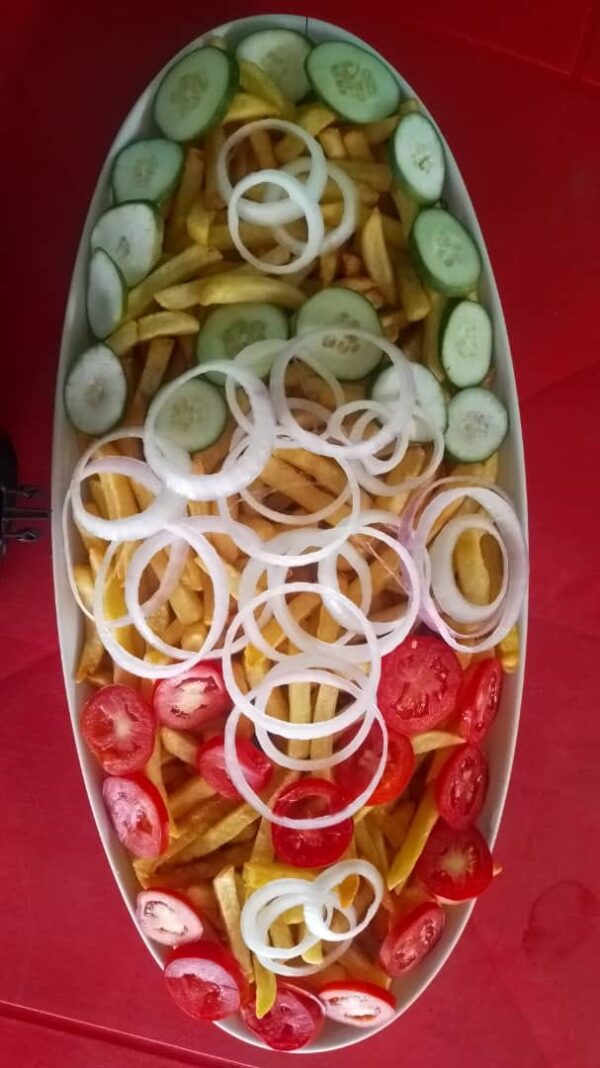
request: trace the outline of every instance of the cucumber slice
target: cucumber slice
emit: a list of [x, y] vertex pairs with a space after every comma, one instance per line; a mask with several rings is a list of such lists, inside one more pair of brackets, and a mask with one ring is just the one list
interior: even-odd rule
[[293, 103], [297, 103], [307, 95], [310, 85], [305, 72], [305, 62], [312, 48], [311, 42], [303, 35], [295, 31], [286, 29], [256, 31], [250, 34], [239, 43], [235, 51], [236, 59], [254, 63], [264, 71]]
[[113, 162], [111, 181], [114, 198], [117, 203], [142, 200], [160, 202], [166, 198], [178, 183], [182, 170], [184, 158], [183, 150], [179, 144], [162, 138], [154, 138], [133, 142], [120, 151]]
[[410, 246], [420, 274], [431, 288], [450, 296], [464, 296], [476, 287], [481, 271], [481, 258], [476, 245], [464, 226], [446, 210], [439, 208], [423, 209], [417, 216], [410, 232]]
[[[447, 407], [444, 393], [435, 375], [426, 367], [417, 363], [411, 364], [415, 386], [417, 404], [439, 428], [442, 433], [447, 429]], [[392, 367], [388, 366], [376, 376], [370, 391], [371, 398], [382, 403], [393, 405], [398, 401], [397, 378]], [[410, 434], [411, 441], [420, 443], [432, 440], [428, 424], [416, 415], [413, 419]]]
[[[349, 289], [333, 286], [322, 290], [307, 301], [297, 313], [296, 326], [296, 336], [301, 337], [331, 327], [359, 329], [378, 335], [382, 334], [381, 324], [374, 308], [364, 296]], [[317, 357], [324, 366], [340, 380], [352, 381], [360, 379], [371, 373], [381, 360], [381, 350], [371, 343], [358, 339], [349, 333], [347, 337], [336, 342], [327, 337], [311, 347], [311, 354]]]
[[463, 389], [451, 399], [448, 406], [448, 426], [445, 437], [447, 450], [458, 460], [467, 463], [484, 461], [499, 449], [508, 431], [509, 419], [506, 407], [491, 391], [478, 387]]
[[[285, 313], [279, 308], [271, 304], [243, 302], [219, 307], [210, 313], [200, 330], [197, 341], [196, 355], [199, 363], [209, 360], [233, 358], [250, 344], [268, 339], [285, 340], [289, 337], [289, 325]], [[212, 373], [206, 377], [217, 384], [222, 384], [224, 377], [221, 373]]]
[[489, 372], [492, 356], [493, 334], [490, 317], [483, 305], [470, 300], [462, 300], [450, 304], [443, 321], [440, 332], [440, 354], [441, 362], [447, 377], [452, 384], [460, 389], [480, 384]]
[[315, 46], [306, 59], [305, 67], [308, 78], [316, 94], [331, 108], [348, 121], [359, 123], [368, 123], [384, 119], [397, 109], [400, 101], [400, 90], [396, 79], [384, 63], [373, 54], [354, 44], [342, 41], [327, 41]]
[[163, 234], [163, 220], [154, 207], [146, 202], [131, 202], [109, 209], [100, 217], [91, 234], [91, 249], [102, 248], [110, 255], [122, 272], [128, 286], [134, 286], [146, 276], [159, 259], [161, 253]]
[[127, 287], [121, 270], [104, 249], [98, 248], [91, 253], [88, 275], [86, 302], [88, 321], [93, 334], [99, 339], [104, 339], [116, 329], [125, 312], [127, 301]]
[[419, 203], [430, 204], [438, 201], [442, 192], [445, 175], [445, 160], [443, 147], [439, 136], [431, 121], [417, 111], [406, 115], [401, 119], [396, 129], [391, 145], [391, 155], [392, 167], [397, 178], [408, 194]]
[[208, 131], [225, 116], [239, 83], [239, 71], [237, 61], [227, 52], [217, 47], [207, 46], [187, 54], [168, 70], [158, 88], [154, 103], [154, 118], [162, 133], [176, 142], [188, 142], [194, 140]]
[[215, 442], [222, 434], [227, 421], [228, 411], [226, 403], [220, 390], [210, 383], [202, 379], [192, 379], [176, 390], [163, 406], [157, 418], [156, 429], [159, 436], [189, 452], [193, 452], [207, 448]]
[[263, 339], [255, 342], [247, 346], [235, 357], [235, 361], [262, 379], [268, 379], [275, 360], [285, 343], [284, 339]]
[[96, 436], [106, 433], [118, 423], [123, 415], [127, 397], [127, 380], [120, 360], [107, 345], [97, 344], [86, 351], [79, 358], [68, 375], [64, 392], [64, 400], [68, 418], [76, 429], [91, 436]]

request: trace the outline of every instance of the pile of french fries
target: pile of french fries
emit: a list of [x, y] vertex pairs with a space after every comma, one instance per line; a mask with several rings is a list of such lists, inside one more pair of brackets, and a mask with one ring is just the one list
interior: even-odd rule
[[[324, 286], [339, 285], [363, 294], [377, 310], [385, 336], [438, 375], [437, 336], [446, 298], [423, 287], [405, 246], [417, 207], [393, 181], [385, 145], [401, 114], [418, 107], [415, 101], [405, 101], [399, 113], [381, 122], [359, 127], [345, 124], [328, 108], [314, 101], [296, 109], [260, 69], [241, 62], [242, 86], [221, 126], [209, 133], [199, 147], [188, 148], [180, 185], [165, 207], [165, 256], [155, 270], [130, 292], [125, 320], [107, 341], [126, 369], [130, 400], [124, 424], [140, 426], [158, 389], [195, 363], [195, 336], [209, 311], [217, 305], [265, 301], [293, 312]], [[281, 280], [259, 273], [240, 259], [233, 246], [215, 177], [216, 158], [226, 137], [242, 123], [269, 116], [289, 118], [318, 139], [326, 155], [355, 180], [361, 205], [357, 231], [344, 247], [321, 257], [311, 270]], [[255, 983], [258, 1016], [268, 1011], [275, 997], [275, 977], [250, 954], [240, 934], [240, 913], [247, 895], [268, 880], [284, 875], [312, 875], [275, 862], [269, 824], [247, 804], [219, 797], [196, 771], [196, 753], [210, 731], [191, 733], [161, 727], [146, 773], [163, 797], [169, 813], [170, 831], [168, 850], [154, 861], [132, 861], [141, 887], [181, 888], [228, 942], [249, 981]], [[354, 817], [355, 833], [348, 855], [365, 858], [377, 866], [394, 890], [387, 892], [374, 928], [381, 930], [394, 898], [415, 895], [410, 876], [437, 815], [430, 782], [460, 737], [434, 730], [413, 739], [419, 769], [403, 798], [392, 804], [363, 809]], [[339, 495], [345, 477], [335, 461], [296, 449], [274, 452], [251, 491], [276, 510], [300, 516], [318, 510]], [[211, 578], [190, 548], [180, 583], [150, 623], [161, 638], [188, 651], [200, 649], [213, 615]], [[477, 529], [463, 534], [456, 548], [455, 569], [462, 592], [477, 605], [491, 602], [500, 586], [503, 566], [494, 540]], [[272, 691], [269, 714], [297, 722], [324, 720], [335, 715], [339, 694], [332, 687], [295, 683]], [[123, 475], [105, 473], [89, 478], [88, 510], [109, 520], [131, 515], [148, 506], [148, 490]], [[373, 620], [393, 619], [405, 597], [394, 554], [358, 538], [357, 546], [369, 565], [373, 589]], [[234, 181], [259, 168], [282, 166], [302, 154], [299, 140], [261, 130], [242, 143], [231, 164]], [[149, 696], [152, 685], [130, 675], [109, 659], [91, 621], [87, 621], [75, 679], [92, 687], [124, 682]], [[358, 938], [340, 961], [317, 975], [318, 982], [350, 976], [388, 987], [391, 981], [377, 964], [372, 930]], [[301, 593], [289, 602], [294, 618], [323, 641], [335, 641], [339, 629], [316, 594]], [[81, 530], [83, 553], [74, 575], [83, 603], [91, 608], [93, 586], [107, 544]], [[289, 366], [287, 392], [334, 407], [328, 385], [304, 365]], [[124, 543], [117, 554], [106, 592], [106, 617], [114, 619], [124, 614], [123, 578], [135, 544]], [[210, 537], [227, 570], [232, 616], [245, 557], [225, 534]], [[248, 248], [276, 264], [290, 256], [265, 229], [241, 223], [241, 236]], [[238, 686], [245, 692], [262, 680], [271, 664], [251, 645], [236, 660]], [[229, 502], [232, 516], [267, 540], [284, 529], [234, 497]], [[234, 425], [232, 420], [217, 443], [192, 458], [196, 473], [213, 473], [227, 456]], [[421, 473], [429, 458], [428, 445], [413, 445], [387, 478], [390, 484]], [[117, 632], [121, 646], [154, 663], [168, 663], [129, 625]], [[495, 481], [498, 474], [497, 455], [482, 464], [460, 465], [438, 472]], [[411, 495], [402, 491], [393, 497], [363, 497], [364, 508], [386, 509], [395, 519], [403, 514]], [[343, 210], [337, 187], [329, 182], [321, 202], [326, 229], [338, 224]], [[331, 752], [331, 738], [289, 742], [289, 755], [323, 757]], [[293, 913], [279, 920], [271, 933], [276, 945], [292, 946], [302, 917]], [[515, 628], [496, 650], [506, 671], [516, 670], [520, 642]], [[340, 560], [340, 588], [357, 603], [361, 584], [348, 563]], [[338, 890], [362, 914], [370, 901], [354, 877]], [[146, 597], [152, 594], [166, 565], [166, 554], [157, 554], [144, 578]], [[105, 446], [100, 453], [139, 455], [139, 439]], [[265, 637], [277, 648], [289, 641], [275, 619], [265, 627]], [[270, 801], [294, 775], [277, 771], [265, 799]], [[432, 537], [452, 515], [477, 509], [466, 499], [441, 516]], [[342, 384], [347, 400], [365, 396], [366, 382]], [[211, 504], [189, 502], [189, 515], [210, 514]], [[306, 961], [320, 963], [321, 945], [306, 952]], [[333, 525], [348, 512], [344, 505], [327, 521]], [[252, 735], [252, 725], [242, 718], [240, 729]], [[289, 227], [303, 237], [302, 223]], [[462, 653], [463, 667], [472, 658]]]

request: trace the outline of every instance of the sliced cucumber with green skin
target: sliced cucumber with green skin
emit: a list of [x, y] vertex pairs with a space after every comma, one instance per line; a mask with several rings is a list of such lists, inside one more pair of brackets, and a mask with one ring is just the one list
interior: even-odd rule
[[213, 444], [222, 434], [226, 424], [228, 415], [228, 408], [221, 391], [209, 382], [198, 378], [186, 382], [173, 393], [163, 406], [157, 418], [156, 429], [159, 436], [189, 452], [201, 451]]
[[71, 370], [66, 381], [64, 393], [64, 400], [68, 418], [76, 429], [91, 436], [98, 436], [111, 430], [122, 418], [127, 398], [127, 380], [120, 360], [107, 345], [97, 344], [82, 354]]
[[147, 275], [157, 262], [161, 254], [163, 235], [163, 219], [153, 205], [147, 202], [139, 201], [119, 205], [109, 209], [98, 220], [91, 234], [91, 249], [101, 248], [108, 253], [120, 269], [128, 286], [135, 286]]
[[481, 271], [481, 259], [477, 246], [464, 226], [446, 210], [437, 207], [423, 209], [417, 216], [411, 230], [409, 242], [417, 269], [426, 283], [432, 288], [449, 296], [464, 296], [476, 287]]
[[441, 140], [435, 128], [428, 118], [417, 112], [404, 115], [396, 128], [391, 144], [391, 158], [394, 174], [409, 195], [419, 203], [428, 204], [436, 203], [441, 195], [445, 176], [445, 157]]
[[[285, 340], [289, 337], [289, 324], [285, 313], [279, 308], [271, 304], [243, 302], [219, 307], [209, 314], [200, 330], [197, 341], [196, 355], [199, 363], [208, 360], [234, 358], [247, 346], [254, 342], [270, 339]], [[217, 384], [222, 384], [224, 377], [221, 373], [211, 373], [208, 378]]]
[[160, 202], [168, 196], [178, 183], [183, 168], [184, 152], [179, 144], [163, 138], [154, 138], [133, 142], [120, 151], [113, 162], [111, 181], [114, 198], [117, 203], [142, 200], [156, 202]]
[[104, 249], [98, 248], [91, 253], [89, 266], [86, 299], [87, 314], [90, 328], [95, 337], [102, 340], [116, 329], [124, 315], [127, 304], [127, 289], [123, 273], [115, 262]]
[[285, 339], [264, 339], [252, 343], [245, 348], [235, 357], [235, 361], [262, 379], [268, 378], [277, 357], [286, 343]]
[[323, 102], [348, 121], [358, 123], [367, 123], [381, 120], [392, 114], [398, 107], [400, 100], [400, 89], [395, 77], [381, 60], [366, 50], [354, 44], [340, 40], [323, 42], [315, 46], [307, 57], [305, 67], [308, 78], [315, 92]]
[[204, 134], [222, 120], [239, 85], [239, 68], [234, 56], [219, 48], [207, 46], [187, 54], [168, 70], [158, 88], [154, 103], [154, 118], [160, 130], [166, 137], [178, 142], [190, 142]]
[[[435, 375], [426, 367], [417, 363], [411, 363], [416, 393], [416, 404], [443, 433], [447, 425], [447, 408], [445, 395]], [[398, 401], [397, 376], [393, 367], [388, 366], [375, 377], [370, 390], [371, 399], [393, 406]], [[432, 437], [428, 422], [421, 419], [415, 413], [410, 430], [410, 441], [419, 443], [431, 441]]]
[[479, 303], [469, 300], [460, 300], [449, 305], [442, 322], [440, 332], [440, 359], [448, 380], [459, 389], [476, 385], [483, 381], [490, 369], [492, 357], [493, 333], [490, 317], [485, 308]]
[[254, 63], [261, 68], [293, 103], [299, 103], [306, 95], [311, 87], [305, 72], [305, 62], [313, 46], [305, 36], [295, 31], [287, 29], [260, 30], [250, 34], [239, 43], [235, 51], [236, 59]]
[[351, 381], [360, 379], [370, 374], [380, 362], [382, 354], [378, 347], [353, 335], [352, 330], [360, 329], [379, 336], [382, 330], [378, 315], [369, 301], [362, 295], [346, 288], [333, 286], [323, 289], [308, 300], [297, 313], [296, 324], [296, 336], [301, 337], [329, 328], [348, 329], [348, 336], [336, 340], [333, 336], [324, 338], [310, 347], [310, 353], [339, 380]]
[[473, 387], [462, 390], [451, 399], [448, 405], [448, 425], [445, 436], [446, 448], [458, 461], [469, 463], [484, 461], [499, 449], [508, 431], [509, 419], [506, 407], [492, 392], [480, 387]]

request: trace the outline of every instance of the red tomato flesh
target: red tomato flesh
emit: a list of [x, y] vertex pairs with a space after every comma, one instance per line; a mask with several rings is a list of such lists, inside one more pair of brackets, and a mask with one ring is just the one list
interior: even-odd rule
[[393, 1017], [396, 1005], [395, 997], [388, 991], [374, 984], [357, 980], [341, 980], [328, 983], [319, 990], [319, 996], [324, 1003], [327, 1016], [335, 1021], [361, 1028], [367, 1028], [377, 1026], [387, 1022]]
[[[354, 825], [352, 818], [346, 818], [331, 826], [317, 829], [292, 829], [273, 823], [271, 829], [273, 845], [278, 858], [284, 862], [297, 867], [319, 867], [331, 864], [342, 855], [352, 839]], [[326, 780], [315, 778], [306, 778], [288, 786], [278, 796], [275, 806], [275, 814], [294, 819], [304, 819], [338, 812], [346, 806], [347, 799], [337, 786]]]
[[502, 691], [503, 673], [500, 661], [493, 657], [472, 663], [465, 672], [458, 700], [458, 732], [469, 742], [479, 745], [489, 730], [496, 716]]
[[487, 844], [475, 826], [462, 830], [455, 830], [440, 820], [433, 829], [415, 869], [416, 874], [431, 894], [441, 901], [452, 903], [477, 897], [489, 886], [493, 877], [493, 860]]
[[[240, 795], [230, 779], [226, 765], [223, 733], [211, 738], [202, 745], [198, 751], [197, 766], [201, 775], [217, 793], [226, 798], [239, 799]], [[263, 752], [245, 738], [240, 737], [236, 739], [236, 753], [244, 778], [255, 792], [260, 793], [268, 784], [273, 774], [273, 766]]]
[[248, 992], [246, 981], [236, 960], [227, 948], [216, 942], [200, 940], [180, 947], [173, 952], [166, 963], [164, 973], [167, 988], [174, 1001], [181, 1010], [196, 1019], [212, 1021], [221, 1019], [239, 1010]]
[[241, 1009], [241, 1015], [246, 1026], [270, 1048], [280, 1051], [291, 1051], [302, 1048], [315, 1038], [323, 1023], [323, 1010], [317, 999], [296, 988], [279, 982], [275, 1002], [271, 1010], [258, 1020], [256, 1015], [254, 999], [250, 999]]
[[101, 687], [86, 701], [81, 712], [80, 727], [85, 743], [107, 774], [122, 775], [141, 770], [149, 760], [154, 747], [155, 729], [154, 715], [148, 704], [130, 687], [118, 684]]
[[476, 746], [467, 743], [456, 749], [443, 765], [435, 783], [435, 794], [437, 806], [442, 819], [451, 827], [457, 829], [464, 829], [474, 822], [480, 813], [487, 793], [489, 777], [487, 761], [483, 754]]
[[138, 892], [136, 903], [136, 916], [140, 929], [153, 940], [172, 947], [200, 939], [204, 930], [202, 920], [187, 897], [179, 891], [155, 889]]
[[391, 922], [389, 930], [380, 948], [379, 961], [384, 970], [392, 977], [399, 977], [411, 971], [427, 954], [437, 942], [442, 933], [445, 922], [445, 912], [436, 902], [425, 902], [399, 918]]
[[159, 721], [174, 729], [194, 729], [215, 718], [226, 713], [231, 709], [232, 703], [224, 683], [220, 665], [213, 661], [204, 661], [183, 674], [174, 678], [160, 680], [155, 687], [153, 697], [154, 708]]
[[454, 652], [439, 639], [425, 635], [412, 635], [382, 659], [382, 672], [378, 690], [378, 703], [385, 720], [392, 729], [408, 735], [431, 729], [443, 720], [454, 710], [462, 678], [461, 666]]
[[151, 859], [160, 856], [168, 844], [168, 814], [164, 803], [156, 787], [145, 777], [138, 774], [129, 776], [111, 777], [104, 780], [102, 787], [103, 797], [119, 840], [130, 853], [139, 858]]
[[[388, 754], [382, 777], [366, 804], [371, 805], [388, 803], [398, 798], [407, 786], [415, 768], [415, 758], [412, 746], [407, 737], [388, 728]], [[332, 768], [335, 781], [347, 797], [353, 798], [362, 793], [373, 779], [381, 756], [382, 746], [382, 737], [380, 728], [376, 723], [371, 729], [361, 747], [346, 760], [336, 765]], [[343, 735], [340, 748], [351, 740], [354, 730]]]

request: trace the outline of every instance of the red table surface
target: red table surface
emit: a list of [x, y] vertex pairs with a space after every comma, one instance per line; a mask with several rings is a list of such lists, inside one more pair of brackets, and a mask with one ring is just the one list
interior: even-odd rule
[[[456, 153], [479, 214], [504, 302], [521, 397], [531, 511], [532, 599], [527, 679], [518, 752], [497, 854], [506, 869], [478, 906], [466, 933], [443, 973], [407, 1015], [367, 1045], [319, 1058], [321, 1068], [358, 1065], [366, 1055], [383, 1068], [481, 1068], [592, 1068], [597, 1065], [597, 1013], [600, 907], [598, 666], [600, 659], [600, 584], [596, 484], [600, 461], [600, 270], [600, 7], [585, 0], [512, 0], [508, 3], [431, 0], [422, 8], [386, 14], [381, 0], [364, 5], [332, 3], [290, 10], [338, 21], [379, 47], [409, 80], [434, 112]], [[1, 857], [0, 1066], [158, 1068], [165, 1063], [275, 1065], [282, 1059], [253, 1049], [179, 1015], [164, 995], [161, 976], [133, 930], [103, 856], [86, 801], [70, 733], [58, 656], [48, 539], [33, 546], [15, 547], [0, 568], [0, 797]], [[259, 12], [262, 5], [226, 4], [209, 14], [196, 2], [93, 5], [25, 0], [3, 12], [0, 65], [3, 103], [2, 385], [0, 391], [0, 426], [10, 432], [20, 455], [23, 478], [49, 486], [53, 391], [63, 309], [79, 234], [97, 172], [121, 118], [158, 67], [187, 40], [221, 19]]]

